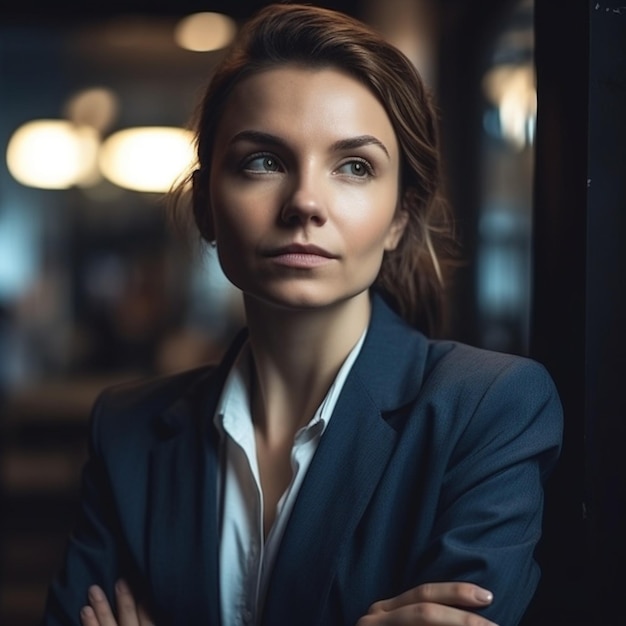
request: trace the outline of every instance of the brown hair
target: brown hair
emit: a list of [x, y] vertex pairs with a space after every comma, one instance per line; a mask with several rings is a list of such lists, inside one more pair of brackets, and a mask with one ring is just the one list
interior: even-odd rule
[[410, 323], [431, 334], [439, 332], [443, 323], [445, 304], [445, 279], [453, 263], [452, 220], [442, 194], [442, 178], [436, 113], [431, 98], [414, 66], [407, 57], [372, 29], [354, 18], [329, 9], [295, 4], [275, 4], [263, 8], [243, 26], [235, 43], [215, 72], [201, 103], [196, 128], [198, 168], [193, 175], [195, 179], [193, 209], [196, 223], [204, 239], [211, 239], [211, 220], [207, 197], [201, 190], [207, 189], [215, 134], [224, 104], [235, 85], [247, 76], [268, 68], [289, 63], [297, 63], [307, 67], [333, 67], [346, 72], [364, 83], [382, 103], [395, 130], [401, 151], [400, 183], [402, 207], [408, 214], [407, 227], [396, 249], [385, 254], [375, 285], [394, 309]]

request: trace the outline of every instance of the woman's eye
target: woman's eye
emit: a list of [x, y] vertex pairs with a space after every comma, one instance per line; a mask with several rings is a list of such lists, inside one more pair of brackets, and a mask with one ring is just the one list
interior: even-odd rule
[[260, 155], [247, 160], [244, 164], [244, 169], [248, 171], [265, 173], [263, 172], [275, 172], [280, 171], [280, 165], [277, 159], [269, 155]]
[[353, 160], [342, 164], [338, 169], [338, 173], [347, 174], [354, 177], [364, 178], [372, 174], [372, 168], [365, 160]]

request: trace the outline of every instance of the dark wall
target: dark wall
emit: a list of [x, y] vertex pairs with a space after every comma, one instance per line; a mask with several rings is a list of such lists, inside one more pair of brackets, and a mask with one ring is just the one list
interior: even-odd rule
[[593, 624], [611, 626], [623, 623], [624, 550], [626, 454], [626, 405], [622, 388], [626, 379], [626, 291], [625, 287], [626, 251], [622, 243], [626, 228], [626, 7], [618, 2], [536, 0], [536, 53], [539, 103], [535, 187], [535, 278], [532, 354], [548, 366], [559, 388], [565, 411], [565, 435], [562, 461], [548, 489], [545, 537], [541, 548], [546, 570], [537, 604], [550, 624]]
[[614, 0], [610, 2], [590, 2], [589, 144], [587, 233], [586, 416], [588, 483], [588, 511], [591, 530], [592, 574], [601, 624], [624, 624], [623, 610], [626, 552], [626, 397], [624, 390], [626, 379], [626, 253], [624, 242], [626, 234], [626, 3]]
[[585, 360], [586, 263], [588, 72], [589, 39], [587, 1], [570, 1], [566, 27], [562, 1], [538, 0], [535, 7], [535, 28], [538, 105], [534, 217], [534, 300], [531, 335], [531, 354], [545, 364], [553, 375], [562, 399], [565, 416], [563, 453], [559, 465], [548, 486], [544, 535], [540, 553], [544, 576], [535, 604], [539, 623], [570, 624], [589, 624], [587, 583], [589, 562], [587, 523], [583, 511], [585, 504], [584, 480]]

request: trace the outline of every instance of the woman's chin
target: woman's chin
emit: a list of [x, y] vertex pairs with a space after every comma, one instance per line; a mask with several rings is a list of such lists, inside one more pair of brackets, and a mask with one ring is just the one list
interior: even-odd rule
[[355, 293], [330, 293], [312, 289], [306, 290], [290, 288], [257, 294], [244, 292], [244, 301], [251, 306], [247, 308], [260, 306], [268, 307], [287, 312], [320, 312], [362, 305], [369, 306], [368, 289]]

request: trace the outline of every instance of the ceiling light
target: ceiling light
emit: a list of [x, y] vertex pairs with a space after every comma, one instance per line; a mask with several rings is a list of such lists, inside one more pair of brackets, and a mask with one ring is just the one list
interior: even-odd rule
[[78, 126], [66, 120], [33, 120], [18, 128], [10, 138], [6, 155], [8, 169], [13, 177], [19, 182], [28, 186], [49, 189], [66, 189], [78, 184], [92, 175], [99, 145], [99, 136], [96, 130], [87, 126]]
[[237, 29], [233, 19], [221, 13], [207, 12], [202, 12], [187, 16], [180, 21], [175, 28], [174, 39], [179, 46], [185, 49], [199, 52], [214, 51], [228, 46], [234, 38]]
[[99, 155], [99, 163], [102, 174], [114, 184], [127, 189], [146, 192], [167, 192], [174, 182], [185, 172], [194, 161], [193, 134], [187, 130], [175, 127], [136, 127], [119, 131], [113, 134], [103, 142]]
[[118, 101], [114, 92], [109, 89], [101, 87], [93, 87], [95, 88], [86, 89], [76, 93], [66, 102], [65, 109], [66, 117], [76, 124], [81, 125], [87, 125], [92, 127], [103, 133], [110, 128], [115, 120], [118, 110]]

